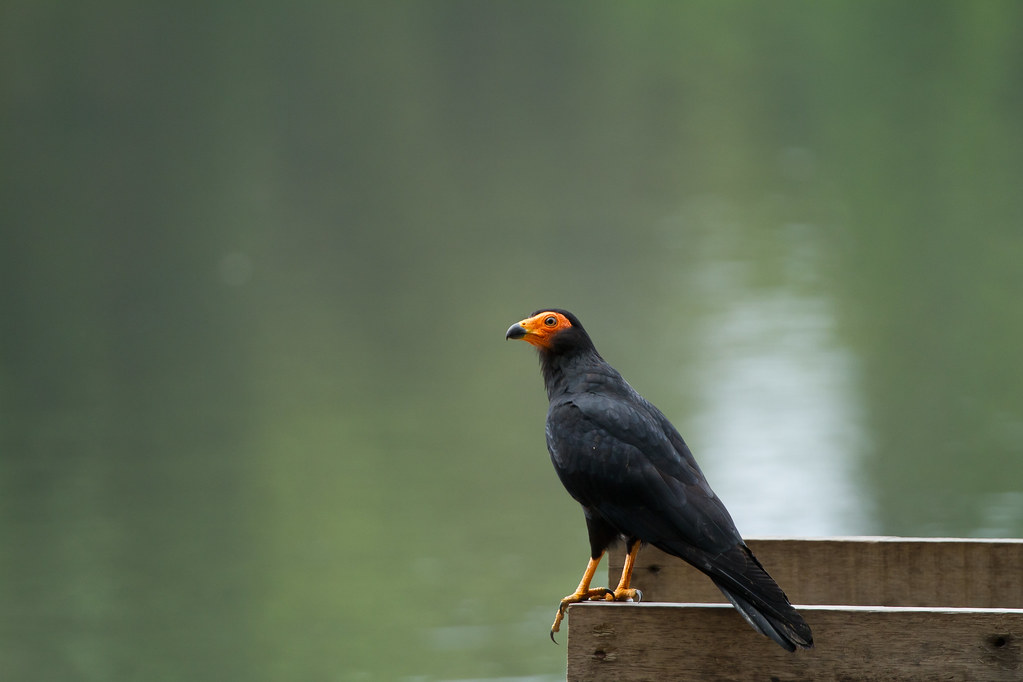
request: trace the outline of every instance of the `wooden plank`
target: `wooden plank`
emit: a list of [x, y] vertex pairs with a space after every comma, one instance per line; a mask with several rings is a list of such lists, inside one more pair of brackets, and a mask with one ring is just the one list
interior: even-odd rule
[[[1023, 608], [1023, 540], [993, 540], [860, 537], [828, 539], [749, 539], [747, 544], [795, 604], [836, 604], [902, 606], [944, 606], [990, 608]], [[644, 547], [638, 556], [632, 585], [642, 590], [644, 601], [720, 603], [725, 601], [720, 592], [701, 572], [653, 547]], [[608, 585], [616, 586], [625, 554], [620, 548], [610, 554]]]
[[799, 608], [814, 631], [815, 648], [790, 653], [751, 629], [731, 606], [711, 604], [639, 604], [590, 602], [569, 607], [568, 680], [857, 680], [1023, 680], [1023, 609], [928, 609], [897, 607], [849, 607], [803, 606]]

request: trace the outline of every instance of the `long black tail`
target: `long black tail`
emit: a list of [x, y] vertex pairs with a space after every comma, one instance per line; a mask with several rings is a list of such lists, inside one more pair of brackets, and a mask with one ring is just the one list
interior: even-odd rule
[[794, 651], [796, 647], [811, 648], [813, 644], [811, 629], [799, 613], [793, 608], [784, 592], [765, 570], [746, 545], [741, 543], [726, 552], [716, 555], [702, 555], [695, 561], [692, 552], [679, 553], [668, 548], [662, 548], [685, 559], [707, 574], [721, 591], [754, 629], [770, 638], [788, 651]]
[[717, 586], [744, 618], [754, 629], [770, 638], [788, 651], [795, 651], [796, 647], [811, 648], [813, 644], [810, 628], [796, 610], [789, 606], [790, 612], [786, 618], [782, 619], [767, 611], [759, 609], [747, 600], [722, 585], [718, 580], [713, 580]]

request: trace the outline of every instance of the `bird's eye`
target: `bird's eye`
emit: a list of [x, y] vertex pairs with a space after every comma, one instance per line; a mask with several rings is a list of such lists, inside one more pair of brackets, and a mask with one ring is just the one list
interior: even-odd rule
[[551, 327], [556, 326], [557, 322], [557, 318], [553, 315], [545, 318], [544, 323], [546, 326]]

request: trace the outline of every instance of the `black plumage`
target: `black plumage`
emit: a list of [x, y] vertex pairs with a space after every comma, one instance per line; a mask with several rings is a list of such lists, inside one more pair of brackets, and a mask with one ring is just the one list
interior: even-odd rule
[[[637, 591], [629, 587], [632, 560], [642, 541], [691, 563], [710, 578], [753, 627], [790, 651], [813, 645], [810, 628], [746, 546], [725, 507], [712, 490], [681, 435], [656, 407], [642, 397], [600, 356], [578, 318], [562, 309], [542, 309], [509, 329], [505, 338], [522, 338], [538, 348], [543, 377], [550, 404], [546, 424], [546, 440], [553, 464], [568, 493], [583, 506], [591, 549], [591, 560], [578, 591], [563, 600], [551, 634], [558, 630], [566, 605], [588, 598], [638, 599]], [[588, 588], [594, 569], [609, 545], [622, 536], [630, 555], [617, 590]]]

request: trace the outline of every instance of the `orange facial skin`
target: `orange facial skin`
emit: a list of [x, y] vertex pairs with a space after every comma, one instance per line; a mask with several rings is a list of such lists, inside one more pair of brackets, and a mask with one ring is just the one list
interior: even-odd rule
[[546, 311], [521, 321], [516, 325], [525, 331], [525, 335], [511, 338], [521, 338], [536, 347], [543, 349], [549, 348], [553, 337], [559, 332], [572, 326], [571, 322], [561, 313]]

